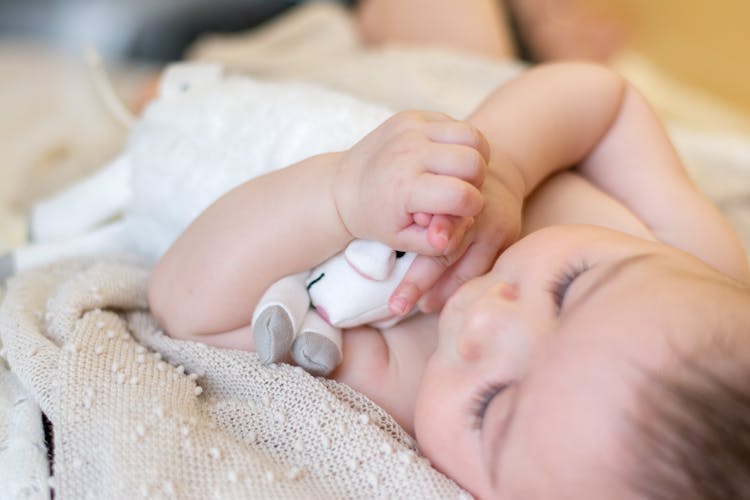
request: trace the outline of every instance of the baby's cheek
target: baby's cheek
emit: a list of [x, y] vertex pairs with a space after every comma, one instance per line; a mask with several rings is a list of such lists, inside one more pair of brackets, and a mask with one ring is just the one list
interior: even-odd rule
[[445, 432], [450, 426], [444, 422], [446, 399], [443, 395], [442, 384], [437, 376], [438, 370], [435, 362], [431, 359], [424, 370], [417, 393], [414, 418], [415, 434], [423, 453], [432, 460], [432, 456], [436, 446], [445, 436]]
[[484, 469], [481, 465], [477, 434], [471, 427], [471, 418], [466, 410], [467, 388], [462, 386], [461, 376], [438, 358], [432, 358], [428, 364], [421, 382], [415, 409], [415, 435], [421, 451], [430, 461], [431, 465], [470, 491], [474, 491], [481, 480], [481, 475]]

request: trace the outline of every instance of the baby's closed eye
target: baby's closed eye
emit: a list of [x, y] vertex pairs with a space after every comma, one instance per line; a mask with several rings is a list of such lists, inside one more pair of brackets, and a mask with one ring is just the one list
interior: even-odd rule
[[489, 406], [497, 395], [507, 388], [508, 382], [492, 382], [480, 387], [480, 388], [473, 397], [468, 411], [472, 418], [472, 428], [478, 430], [482, 429], [484, 422], [485, 415]]

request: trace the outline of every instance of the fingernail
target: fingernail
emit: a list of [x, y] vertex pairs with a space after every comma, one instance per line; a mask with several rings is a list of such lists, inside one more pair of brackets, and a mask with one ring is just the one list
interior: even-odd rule
[[389, 307], [392, 312], [400, 316], [407, 312], [408, 300], [404, 295], [395, 295], [389, 302]]
[[440, 246], [440, 250], [446, 247], [449, 241], [449, 235], [447, 229], [441, 229], [437, 231], [436, 236], [437, 241]]

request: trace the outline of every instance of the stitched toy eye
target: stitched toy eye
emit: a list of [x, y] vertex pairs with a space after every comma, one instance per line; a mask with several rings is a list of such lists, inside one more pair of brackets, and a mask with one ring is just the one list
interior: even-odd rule
[[398, 259], [402, 258], [405, 254], [407, 252], [403, 251], [395, 251], [395, 258]]

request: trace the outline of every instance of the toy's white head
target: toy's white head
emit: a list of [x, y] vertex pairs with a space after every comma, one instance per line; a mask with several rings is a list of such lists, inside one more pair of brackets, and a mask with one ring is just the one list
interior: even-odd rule
[[312, 270], [307, 285], [312, 304], [323, 318], [335, 326], [345, 328], [388, 320], [393, 317], [388, 307], [388, 299], [398, 285], [417, 254], [395, 251], [385, 245], [377, 242], [364, 240], [353, 240], [346, 249]]

